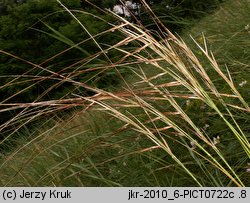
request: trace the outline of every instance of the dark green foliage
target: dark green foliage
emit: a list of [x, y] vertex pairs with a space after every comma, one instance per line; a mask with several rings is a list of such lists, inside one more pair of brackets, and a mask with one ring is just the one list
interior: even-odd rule
[[[13, 6], [7, 5], [7, 14], [0, 17], [0, 49], [36, 64], [41, 64], [45, 60], [83, 40], [89, 38], [89, 36], [73, 18], [68, 13], [64, 11], [56, 1], [49, 1], [45, 0], [37, 1], [31, 0], [19, 5], [10, 4]], [[49, 63], [46, 63], [43, 67], [56, 72], [63, 68], [72, 64], [81, 58], [88, 56], [98, 51], [97, 45], [90, 41], [81, 46], [68, 52]], [[32, 69], [33, 67], [21, 61], [5, 55], [1, 54], [0, 69], [0, 76], [13, 75], [21, 75]], [[46, 81], [46, 83], [40, 83], [29, 90], [25, 92], [26, 96], [22, 94], [12, 99], [12, 101], [27, 101], [31, 102], [39, 96], [43, 90], [53, 85], [53, 83]], [[78, 14], [78, 17], [83, 23], [92, 35], [98, 34], [98, 33], [107, 29], [107, 24], [101, 22], [96, 20], [94, 24], [92, 23], [94, 18], [89, 15], [83, 14], [82, 15]], [[26, 87], [27, 87], [27, 83], [23, 85], [14, 86], [9, 86], [0, 91], [2, 98], [6, 99], [10, 96]], [[74, 1], [61, 1], [69, 8], [80, 9], [80, 0], [76, 0]], [[36, 70], [30, 72], [31, 75], [48, 76], [50, 75], [44, 71], [36, 69]], [[1, 79], [1, 85], [14, 78], [9, 77]], [[50, 97], [54, 95], [53, 94], [48, 96]], [[52, 32], [57, 30], [58, 32]], [[63, 40], [61, 39], [63, 35]]]
[[[41, 100], [58, 99], [65, 96], [69, 92], [74, 90], [74, 85], [68, 82], [59, 83], [59, 78], [48, 71], [58, 72], [63, 75], [67, 75], [77, 68], [79, 71], [87, 68], [91, 68], [91, 64], [97, 64], [103, 63], [102, 58], [96, 60], [92, 60], [91, 63], [83, 66], [85, 62], [74, 65], [73, 64], [101, 50], [96, 45], [91, 39], [82, 44], [70, 50], [48, 62], [44, 63], [44, 61], [82, 41], [90, 37], [87, 33], [59, 4], [56, 0], [49, 1], [45, 0], [38, 1], [28, 0], [26, 3], [18, 4], [14, 1], [8, 1], [4, 6], [5, 11], [0, 18], [0, 49], [37, 65], [41, 64], [44, 70], [33, 66], [19, 59], [0, 53], [0, 74], [1, 78], [0, 83], [0, 96], [3, 102], [32, 102], [36, 100]], [[85, 13], [74, 13], [93, 36], [109, 28], [108, 24]], [[72, 1], [64, 0], [63, 2], [68, 8], [81, 10], [81, 0], [76, 0]], [[113, 43], [119, 39], [111, 34], [96, 38], [98, 43], [107, 42]], [[78, 75], [73, 78], [78, 81], [83, 82], [97, 74], [96, 72], [91, 72], [86, 74]], [[16, 113], [12, 112], [7, 114], [1, 113], [0, 123], [13, 116]], [[83, 88], [81, 91], [85, 95], [90, 93]], [[111, 16], [100, 16], [109, 21]], [[88, 12], [95, 13], [95, 11], [89, 9]]]

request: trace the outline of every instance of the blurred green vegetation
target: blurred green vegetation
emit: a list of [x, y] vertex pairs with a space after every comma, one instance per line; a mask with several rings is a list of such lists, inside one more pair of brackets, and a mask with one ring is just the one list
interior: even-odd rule
[[[42, 64], [43, 67], [54, 72], [62, 71], [66, 67], [72, 65], [80, 59], [90, 56], [98, 50], [97, 46], [90, 40], [85, 43], [74, 48], [59, 56], [51, 61], [44, 63], [45, 60], [78, 43], [90, 37], [71, 16], [60, 7], [56, 1], [49, 1], [43, 0], [41, 1], [31, 1], [18, 5], [12, 7], [8, 6], [6, 14], [1, 16], [0, 21], [0, 39], [1, 43], [0, 48], [5, 51], [36, 64]], [[0, 69], [0, 75], [5, 77], [1, 79], [1, 85], [5, 84], [16, 76], [21, 75], [26, 73], [39, 76], [46, 76], [50, 75], [47, 71], [31, 70], [33, 66], [9, 56], [1, 54]], [[18, 95], [10, 100], [16, 102], [21, 100], [28, 102], [34, 101], [44, 91], [57, 82], [52, 80], [50, 81], [42, 82], [34, 86], [24, 93]], [[95, 23], [93, 24], [94, 17], [87, 14], [76, 14], [93, 36], [109, 28], [108, 24], [95, 19]], [[7, 86], [1, 89], [1, 95], [4, 100], [26, 87], [27, 83], [13, 86]], [[67, 83], [57, 87], [57, 89], [45, 95], [44, 99], [56, 97], [55, 94], [62, 91], [66, 88], [70, 88], [70, 84]], [[72, 9], [80, 9], [80, 1], [65, 1], [66, 5]], [[117, 37], [113, 37], [111, 33], [101, 39], [111, 42], [117, 40]], [[64, 74], [76, 67], [71, 67], [64, 72]], [[110, 20], [108, 15], [102, 17]], [[89, 12], [95, 13], [90, 10]], [[93, 61], [95, 64], [97, 61]]]

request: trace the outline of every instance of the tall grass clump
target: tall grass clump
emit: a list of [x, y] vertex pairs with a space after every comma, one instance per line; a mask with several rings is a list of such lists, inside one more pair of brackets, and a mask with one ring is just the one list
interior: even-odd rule
[[[244, 127], [249, 117], [249, 105], [240, 92], [229, 69], [219, 64], [204, 35], [199, 41], [192, 37], [192, 42], [196, 47], [196, 51], [190, 48], [181, 37], [174, 35], [161, 22], [144, 0], [142, 0], [143, 5], [152, 18], [158, 30], [153, 32], [145, 28], [139, 21], [135, 24], [123, 18], [112, 13], [119, 21], [119, 25], [108, 22], [112, 27], [103, 33], [116, 32], [124, 38], [114, 45], [99, 43], [95, 36], [91, 35], [77, 16], [77, 12], [69, 10], [58, 0], [58, 2], [79, 24], [94, 42], [100, 51], [88, 59], [85, 63], [99, 57], [105, 58], [106, 62], [90, 68], [103, 70], [117, 75], [121, 81], [119, 87], [111, 90], [98, 88], [77, 80], [77, 76], [81, 71], [70, 74], [54, 71], [42, 66], [20, 58], [2, 50], [0, 54], [6, 54], [26, 63], [33, 67], [47, 72], [51, 75], [44, 79], [57, 78], [59, 84], [64, 82], [71, 83], [76, 87], [60, 99], [47, 101], [41, 101], [37, 100], [31, 103], [1, 103], [1, 112], [19, 110], [13, 118], [1, 125], [1, 130], [5, 131], [5, 136], [1, 144], [10, 148], [9, 152], [3, 153], [0, 168], [1, 178], [1, 185], [23, 185], [32, 186], [36, 185], [75, 186], [178, 186], [249, 186], [249, 158], [250, 154], [249, 131]], [[34, 135], [26, 136], [21, 133], [31, 134], [25, 126], [32, 121], [38, 122], [42, 118], [46, 125], [33, 127]], [[92, 92], [94, 96], [86, 96], [78, 90], [84, 88]], [[74, 109], [66, 116], [61, 116], [57, 113], [67, 109]], [[110, 58], [108, 52], [119, 53], [119, 58], [115, 60]], [[23, 74], [5, 85], [10, 85], [22, 79]], [[121, 67], [126, 70], [126, 78], [120, 71]], [[50, 114], [53, 121], [47, 121]], [[12, 148], [13, 139], [17, 143]], [[212, 130], [209, 123], [213, 123]]]

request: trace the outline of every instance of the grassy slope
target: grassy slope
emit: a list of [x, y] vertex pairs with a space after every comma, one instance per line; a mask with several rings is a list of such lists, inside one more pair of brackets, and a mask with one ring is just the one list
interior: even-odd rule
[[[26, 140], [18, 140], [20, 147], [15, 151], [2, 156], [0, 172], [1, 178], [0, 185], [17, 186], [50, 186], [54, 185], [59, 186], [146, 186], [188, 186], [196, 184], [161, 150], [150, 151], [151, 142], [130, 130], [121, 131], [122, 123], [110, 117], [99, 112], [90, 111], [70, 120], [55, 123], [58, 126], [53, 129], [47, 127], [44, 129], [38, 129], [38, 138], [29, 142]], [[191, 31], [192, 35], [199, 41], [201, 37], [200, 33], [203, 32], [207, 38], [209, 47], [213, 50], [218, 60], [221, 64], [227, 63], [229, 68], [233, 73], [233, 76], [236, 80], [236, 84], [240, 84], [244, 80], [248, 81], [245, 86], [239, 86], [240, 90], [249, 102], [250, 96], [248, 92], [249, 86], [249, 64], [250, 49], [249, 46], [250, 28], [246, 29], [250, 18], [250, 6], [248, 0], [241, 1], [229, 1], [218, 10], [215, 14], [208, 16], [199, 22]], [[224, 133], [222, 128], [216, 119], [209, 122], [211, 128], [210, 133], [213, 134], [220, 132]], [[200, 113], [199, 104], [193, 102], [190, 107], [194, 114]], [[246, 118], [242, 118], [245, 130], [249, 129], [249, 124]], [[216, 185], [204, 179], [204, 185], [209, 186]], [[181, 148], [178, 155], [185, 158], [186, 154], [182, 154]], [[136, 79], [130, 78], [131, 83]], [[189, 37], [184, 36], [188, 42]], [[185, 32], [190, 34], [190, 29]], [[203, 118], [197, 117], [197, 119], [203, 120]], [[201, 125], [208, 121], [204, 120]], [[244, 162], [247, 160], [237, 160]], [[194, 163], [186, 163], [191, 165]], [[248, 174], [245, 174], [247, 179]]]
[[[239, 86], [240, 82], [245, 80], [249, 81], [249, 76], [250, 44], [249, 40], [250, 34], [250, 26], [249, 16], [250, 4], [249, 0], [245, 0], [241, 1], [236, 1], [234, 2], [230, 1], [227, 3], [223, 4], [215, 14], [211, 16], [208, 16], [191, 29], [191, 34], [198, 42], [202, 44], [202, 33], [204, 34], [207, 40], [209, 50], [212, 50], [218, 62], [222, 65], [226, 64], [232, 73], [238, 88], [240, 88], [249, 101], [249, 94], [246, 92], [250, 85], [248, 82], [244, 87]], [[188, 36], [185, 37], [188, 39]], [[185, 33], [189, 33], [190, 31]]]

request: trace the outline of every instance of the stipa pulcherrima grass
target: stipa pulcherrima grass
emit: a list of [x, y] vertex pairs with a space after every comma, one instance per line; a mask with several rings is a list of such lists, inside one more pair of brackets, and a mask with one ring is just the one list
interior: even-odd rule
[[[110, 31], [119, 30], [126, 38], [120, 42], [106, 49], [102, 48], [89, 32], [90, 38], [95, 41], [101, 52], [93, 56], [95, 59], [100, 53], [105, 55], [110, 64], [101, 68], [105, 69], [115, 68], [119, 74], [117, 67], [125, 65], [130, 66], [132, 72], [139, 81], [135, 79], [132, 84], [127, 82], [123, 79], [125, 91], [110, 92], [89, 86], [84, 83], [76, 81], [70, 77], [48, 70], [39, 65], [26, 61], [27, 63], [43, 70], [48, 71], [54, 76], [59, 77], [61, 81], [72, 83], [79, 87], [83, 87], [97, 93], [92, 97], [85, 97], [71, 91], [73, 98], [52, 101], [15, 104], [1, 104], [8, 107], [1, 111], [6, 111], [17, 108], [24, 108], [24, 110], [8, 122], [1, 126], [1, 129], [16, 122], [25, 121], [20, 127], [40, 116], [55, 111], [76, 106], [81, 106], [87, 102], [90, 102], [85, 109], [92, 108], [105, 112], [124, 122], [124, 128], [130, 128], [141, 135], [150, 139], [155, 144], [149, 149], [162, 149], [200, 186], [205, 186], [202, 179], [201, 174], [205, 175], [213, 184], [219, 186], [233, 184], [239, 186], [244, 186], [244, 182], [233, 164], [229, 162], [230, 157], [225, 157], [223, 151], [218, 145], [220, 137], [212, 137], [199, 127], [188, 111], [182, 105], [183, 101], [197, 100], [206, 105], [208, 110], [223, 121], [239, 143], [245, 154], [245, 158], [249, 160], [250, 148], [248, 140], [232, 113], [232, 109], [249, 113], [249, 107], [235, 86], [228, 70], [226, 75], [219, 67], [212, 53], [208, 51], [205, 39], [203, 44], [204, 48], [197, 43], [211, 67], [230, 89], [232, 93], [225, 93], [220, 91], [213, 82], [203, 65], [190, 49], [181, 39], [176, 37], [163, 26], [144, 1], [141, 1], [151, 14], [159, 28], [159, 35], [157, 39], [141, 25], [135, 25], [120, 17], [116, 16], [122, 23], [118, 26], [114, 25]], [[191, 158], [201, 169], [201, 173], [195, 174], [197, 169], [189, 166], [177, 152], [180, 147], [184, 148]], [[115, 64], [104, 54], [113, 49], [121, 52], [126, 55]], [[40, 137], [37, 137], [12, 154], [1, 166], [1, 167], [24, 148]], [[222, 181], [214, 177], [216, 168], [228, 178]], [[130, 43], [137, 44], [136, 49], [128, 51], [122, 47]], [[74, 14], [58, 1], [71, 16], [87, 31]], [[148, 78], [144, 66], [154, 70]], [[10, 138], [19, 128], [17, 128], [4, 139], [2, 143]], [[227, 98], [234, 99], [234, 104], [228, 103]], [[138, 64], [139, 71], [134, 68], [133, 64]], [[95, 165], [91, 163], [95, 170], [99, 173]]]
[[[223, 78], [224, 82], [231, 88], [232, 94], [228, 94], [220, 93], [208, 75], [205, 69], [197, 58], [182, 40], [177, 38], [165, 28], [161, 31], [165, 33], [167, 39], [157, 40], [145, 30], [121, 18], [122, 21], [131, 28], [121, 27], [120, 29], [129, 39], [133, 39], [139, 41], [144, 49], [150, 49], [153, 53], [157, 55], [157, 60], [151, 60], [140, 54], [141, 48], [132, 55], [138, 60], [145, 62], [162, 71], [161, 75], [170, 76], [174, 81], [184, 88], [192, 95], [189, 99], [197, 99], [201, 101], [214, 111], [216, 112], [217, 116], [221, 117], [243, 148], [248, 158], [250, 154], [250, 146], [247, 138], [234, 118], [229, 107], [240, 109], [249, 112], [249, 107], [237, 90], [228, 70], [228, 77], [220, 69], [212, 53], [208, 51], [204, 36], [204, 48], [197, 44], [204, 54], [210, 63], [213, 70], [217, 72], [219, 77]], [[191, 128], [194, 133], [193, 136], [183, 128], [179, 126], [176, 121], [166, 116], [160, 111], [150, 102], [137, 94], [134, 90], [128, 87], [132, 97], [123, 101], [130, 105], [137, 105], [141, 107], [154, 126], [153, 120], [156, 118], [164, 123], [167, 127], [171, 128], [180, 136], [187, 139], [203, 152], [205, 156], [198, 154], [220, 170], [238, 186], [245, 186], [241, 179], [230, 165], [223, 155], [223, 154], [214, 141], [206, 133], [201, 131], [188, 115], [175, 98], [178, 95], [174, 95], [166, 88], [158, 88], [154, 83], [150, 81], [142, 71], [141, 74], [135, 73], [146, 84], [154, 90], [157, 95], [157, 98], [170, 104], [173, 109], [178, 113], [180, 118]], [[117, 118], [122, 120], [131, 126], [137, 131], [145, 135], [150, 139], [158, 146], [164, 150], [196, 181], [198, 185], [202, 185], [196, 178], [194, 174], [181, 162], [179, 158], [175, 156], [174, 147], [171, 149], [167, 141], [159, 131], [155, 134], [135, 115], [127, 115], [123, 113], [104, 102], [96, 101], [91, 98], [90, 102], [96, 102], [110, 112]], [[239, 102], [239, 106], [228, 104], [223, 97], [228, 97], [237, 98]], [[217, 159], [206, 149], [201, 145], [204, 143], [218, 155]], [[126, 54], [131, 57], [131, 52]], [[158, 61], [165, 62], [160, 64]], [[229, 113], [226, 116], [224, 112]], [[149, 7], [149, 11], [153, 13]], [[144, 0], [143, 3], [147, 6]], [[194, 74], [193, 70], [197, 71]], [[155, 127], [157, 132], [157, 125]], [[160, 22], [156, 20], [160, 25]]]

